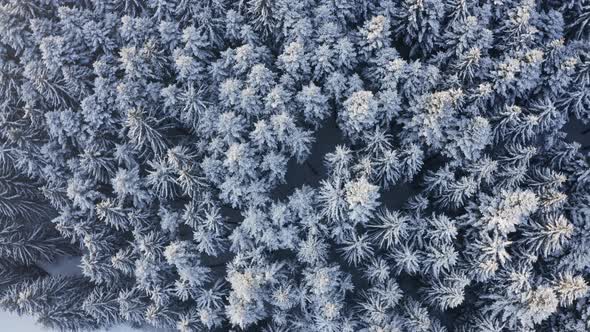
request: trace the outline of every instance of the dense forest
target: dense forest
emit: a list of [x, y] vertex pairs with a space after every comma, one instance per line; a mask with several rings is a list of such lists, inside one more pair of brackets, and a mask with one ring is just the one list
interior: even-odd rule
[[[85, 331], [125, 324], [144, 329], [191, 331], [316, 332], [590, 332], [590, 0], [0, 0], [0, 309], [32, 317], [49, 330]], [[46, 267], [73, 256], [79, 259], [79, 273], [63, 274]]]

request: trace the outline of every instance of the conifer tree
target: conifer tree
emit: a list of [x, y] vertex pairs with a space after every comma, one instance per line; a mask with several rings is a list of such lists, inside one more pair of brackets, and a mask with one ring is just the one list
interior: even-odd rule
[[[586, 0], [409, 0], [271, 1], [115, 0], [53, 1], [6, 0], [0, 6], [0, 309], [34, 317], [45, 328], [64, 331], [83, 331], [120, 325], [188, 331], [586, 331], [589, 312], [590, 180], [587, 127], [590, 122], [590, 3]], [[64, 257], [79, 261], [74, 274], [55, 270]]]

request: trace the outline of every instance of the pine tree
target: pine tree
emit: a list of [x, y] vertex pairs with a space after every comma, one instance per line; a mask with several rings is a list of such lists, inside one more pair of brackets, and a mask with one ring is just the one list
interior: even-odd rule
[[[590, 215], [587, 127], [590, 117], [589, 6], [588, 1], [356, 0], [326, 1], [220, 1], [124, 0], [47, 1], [11, 0], [0, 3], [0, 300], [2, 309], [37, 318], [44, 327], [65, 331], [109, 328], [120, 324], [186, 331], [217, 330], [294, 331], [587, 331]], [[74, 277], [54, 270], [63, 256], [81, 260]]]

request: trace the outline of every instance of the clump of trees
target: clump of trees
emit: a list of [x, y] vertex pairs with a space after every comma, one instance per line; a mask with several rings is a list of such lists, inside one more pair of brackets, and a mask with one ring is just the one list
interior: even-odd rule
[[[588, 331], [590, 258], [590, 172], [586, 130], [573, 132], [571, 123], [587, 128], [590, 118], [590, 5], [589, 1], [517, 0], [351, 0], [329, 1], [209, 0], [8, 0], [0, 5], [0, 308], [35, 317], [44, 327], [64, 331], [82, 331], [124, 324], [190, 331], [413, 331]], [[63, 256], [81, 256], [79, 275], [48, 274], [43, 267]]]

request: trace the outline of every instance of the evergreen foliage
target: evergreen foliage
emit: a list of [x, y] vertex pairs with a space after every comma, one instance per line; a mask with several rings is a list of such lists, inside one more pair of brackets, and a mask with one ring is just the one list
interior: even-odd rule
[[[122, 324], [185, 331], [399, 331], [407, 332], [590, 331], [590, 153], [590, 3], [586, 0], [300, 0], [145, 0], [7, 0], [0, 3], [0, 309], [34, 317], [46, 328], [62, 331], [85, 331]], [[48, 272], [43, 268], [65, 256], [80, 257], [79, 276]]]

